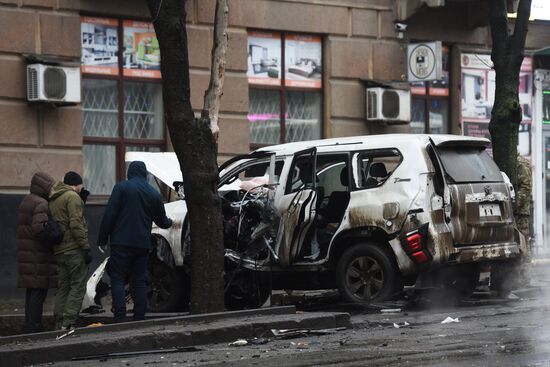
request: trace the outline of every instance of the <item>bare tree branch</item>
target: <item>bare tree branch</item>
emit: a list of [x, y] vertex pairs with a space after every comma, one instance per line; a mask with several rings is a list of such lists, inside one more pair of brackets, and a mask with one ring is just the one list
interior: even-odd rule
[[523, 55], [527, 33], [528, 33], [528, 24], [530, 16], [532, 0], [521, 0], [518, 7], [517, 15], [514, 32], [513, 41], [513, 47], [514, 51], [522, 55]]
[[505, 52], [507, 49], [507, 45], [509, 41], [509, 36], [506, 0], [491, 0], [491, 6], [490, 19], [492, 40], [493, 44], [491, 58], [497, 69], [505, 57]]
[[220, 105], [220, 100], [223, 93], [223, 89], [226, 61], [226, 53], [228, 45], [228, 36], [227, 32], [229, 8], [228, 4], [228, 0], [216, 0], [216, 6], [214, 28], [214, 44], [212, 49], [211, 72], [210, 83], [204, 97], [204, 106], [202, 112], [202, 117], [208, 117], [210, 120], [210, 128], [217, 141], [219, 133], [218, 116]]

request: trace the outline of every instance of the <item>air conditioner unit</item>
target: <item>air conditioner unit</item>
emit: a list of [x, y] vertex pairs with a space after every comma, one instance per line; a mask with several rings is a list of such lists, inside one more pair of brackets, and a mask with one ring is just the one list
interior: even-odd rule
[[411, 114], [411, 98], [410, 91], [406, 90], [382, 88], [382, 87], [366, 88], [366, 115], [367, 121], [406, 122], [410, 122]]
[[29, 64], [27, 67], [27, 100], [30, 102], [51, 102], [57, 104], [69, 104], [80, 103], [81, 99], [80, 67], [67, 67], [53, 66], [41, 64]]

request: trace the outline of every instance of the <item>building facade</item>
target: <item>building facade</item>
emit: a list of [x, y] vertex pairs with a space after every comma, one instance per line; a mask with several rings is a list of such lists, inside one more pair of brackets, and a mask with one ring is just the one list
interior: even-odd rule
[[[220, 161], [262, 145], [319, 138], [402, 132], [484, 135], [490, 114], [491, 86], [494, 82], [489, 59], [491, 42], [486, 9], [475, 1], [333, 0], [230, 0], [229, 43], [226, 78], [220, 113]], [[88, 210], [91, 238], [94, 243], [103, 207], [114, 184], [125, 176], [124, 154], [128, 151], [159, 151], [172, 150], [164, 122], [158, 46], [145, 0], [0, 0], [0, 181], [0, 199], [1, 267], [6, 275], [0, 282], [0, 287], [14, 294], [16, 213], [19, 202], [28, 189], [32, 174], [40, 169], [60, 179], [67, 170], [82, 171], [86, 186], [92, 193]], [[26, 65], [37, 60], [81, 67], [81, 103], [70, 106], [28, 103], [26, 95]], [[201, 111], [203, 94], [208, 85], [215, 0], [187, 0], [192, 105], [197, 112]], [[520, 144], [523, 155], [534, 157], [535, 132], [534, 70], [548, 68], [545, 54], [535, 54], [550, 44], [550, 23], [542, 21], [531, 22], [527, 43], [528, 55], [521, 88], [525, 114]], [[367, 81], [408, 84], [412, 94], [411, 123], [366, 122], [366, 85]], [[442, 44], [441, 80], [409, 84], [407, 51], [409, 44], [438, 41]]]

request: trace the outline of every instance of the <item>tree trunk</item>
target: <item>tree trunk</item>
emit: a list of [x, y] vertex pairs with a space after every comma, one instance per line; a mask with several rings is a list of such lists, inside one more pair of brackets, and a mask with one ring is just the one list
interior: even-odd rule
[[148, 0], [148, 4], [159, 43], [161, 55], [161, 71], [163, 79], [163, 97], [165, 118], [175, 152], [178, 158], [183, 177], [191, 236], [191, 297], [190, 312], [195, 313], [218, 312], [224, 310], [223, 291], [224, 268], [223, 251], [223, 234], [220, 199], [217, 193], [218, 174], [217, 159], [217, 141], [210, 128], [210, 122], [208, 117], [196, 119], [190, 101], [190, 86], [185, 1], [177, 0]]
[[493, 157], [499, 168], [507, 174], [515, 188], [517, 181], [517, 154], [518, 132], [519, 126], [522, 119], [522, 110], [519, 101], [519, 75], [524, 56], [524, 51], [528, 20], [530, 14], [531, 0], [521, 0], [518, 9], [518, 14], [513, 34], [509, 34], [507, 15], [507, 0], [491, 0], [491, 31], [493, 44], [491, 57], [493, 62], [496, 76], [496, 82], [495, 99], [489, 129], [491, 136], [493, 151]]

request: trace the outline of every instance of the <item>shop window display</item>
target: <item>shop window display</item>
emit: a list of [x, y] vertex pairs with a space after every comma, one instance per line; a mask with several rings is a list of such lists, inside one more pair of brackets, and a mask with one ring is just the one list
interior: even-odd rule
[[317, 36], [290, 34], [275, 32], [262, 32], [250, 31], [248, 37], [248, 63], [249, 101], [250, 142], [252, 146], [257, 146], [321, 138], [322, 112], [322, 48], [321, 37]]
[[96, 17], [81, 17], [82, 56], [81, 58], [82, 82], [83, 138], [84, 177], [85, 185], [93, 195], [109, 195], [115, 183], [125, 177], [125, 168], [124, 155], [126, 151], [161, 151], [165, 149], [165, 132], [163, 116], [162, 90], [160, 76], [160, 55], [157, 39], [151, 23]]

